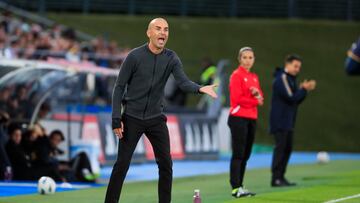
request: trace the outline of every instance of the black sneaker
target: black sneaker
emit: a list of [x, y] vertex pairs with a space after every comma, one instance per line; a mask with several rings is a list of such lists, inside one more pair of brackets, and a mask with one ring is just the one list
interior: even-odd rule
[[283, 180], [287, 185], [288, 186], [296, 186], [297, 184], [293, 182], [289, 182], [285, 177]]
[[284, 187], [288, 186], [284, 180], [280, 179], [275, 179], [271, 181], [271, 186], [274, 187]]
[[256, 194], [257, 193], [253, 193], [249, 191], [243, 187], [238, 187], [240, 188], [236, 188], [232, 190], [232, 196], [236, 198], [247, 197], [255, 196]]
[[283, 179], [275, 179], [271, 181], [271, 186], [274, 187], [284, 187], [295, 186], [296, 184], [297, 183], [292, 183], [288, 182], [285, 178]]

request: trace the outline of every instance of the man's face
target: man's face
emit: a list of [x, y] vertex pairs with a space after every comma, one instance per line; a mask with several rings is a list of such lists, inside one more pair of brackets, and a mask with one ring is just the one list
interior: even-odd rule
[[21, 88], [19, 91], [19, 95], [20, 99], [25, 99], [26, 97], [26, 88]]
[[159, 18], [154, 20], [150, 23], [147, 31], [147, 35], [150, 41], [150, 44], [158, 49], [163, 49], [165, 46], [168, 39], [169, 34], [169, 30], [168, 23], [163, 19]]
[[50, 142], [53, 147], [57, 147], [62, 141], [61, 136], [57, 134], [56, 134], [52, 136], [50, 140]]
[[18, 129], [16, 130], [11, 134], [11, 138], [15, 144], [18, 144], [16, 145], [20, 144], [21, 140], [21, 131], [22, 130]]
[[7, 101], [10, 96], [10, 92], [11, 93], [9, 89], [4, 89], [1, 93], [1, 98], [0, 99], [4, 101]]
[[285, 68], [286, 72], [290, 74], [291, 75], [295, 76], [298, 75], [301, 69], [301, 65], [302, 65], [301, 61], [295, 60], [291, 61], [293, 62], [289, 62], [285, 64]]

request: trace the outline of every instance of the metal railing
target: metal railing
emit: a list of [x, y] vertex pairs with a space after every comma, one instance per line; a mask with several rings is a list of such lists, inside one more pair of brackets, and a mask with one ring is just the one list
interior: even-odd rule
[[268, 0], [258, 0], [254, 1], [248, 0], [225, 0], [221, 1], [217, 0], [159, 0], [155, 1], [139, 0], [64, 0], [60, 1], [56, 0], [7, 0], [8, 3], [32, 11], [37, 11], [42, 14], [48, 11], [73, 11], [87, 13], [94, 12], [117, 13], [134, 15], [139, 14], [168, 15], [191, 16], [212, 16], [235, 17], [260, 17], [303, 18], [353, 20], [360, 20], [360, 0], [278, 0], [274, 1]]

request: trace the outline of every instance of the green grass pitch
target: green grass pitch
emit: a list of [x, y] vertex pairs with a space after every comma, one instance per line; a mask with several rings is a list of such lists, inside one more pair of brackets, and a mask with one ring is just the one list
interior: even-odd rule
[[[293, 181], [297, 182], [299, 186], [286, 188], [272, 188], [269, 186], [270, 178], [270, 173], [269, 169], [259, 169], [247, 171], [245, 178], [245, 184], [248, 189], [257, 193], [257, 196], [248, 198], [235, 199], [230, 196], [230, 187], [228, 181], [228, 174], [224, 174], [208, 176], [203, 176], [175, 179], [173, 185], [173, 193], [172, 198], [174, 203], [187, 203], [192, 202], [193, 189], [200, 189], [203, 202], [208, 203], [216, 203], [225, 202], [229, 203], [244, 202], [323, 202], [334, 199], [355, 195], [360, 193], [360, 161], [333, 161], [328, 164], [324, 165], [315, 164], [290, 166], [288, 172], [288, 178]], [[41, 203], [63, 203], [67, 202], [84, 203], [96, 203], [103, 202], [106, 187], [97, 188], [67, 192], [59, 192], [52, 196], [32, 195], [19, 196], [15, 197], [0, 198], [0, 203], [28, 203], [32, 202]], [[124, 186], [121, 202], [132, 203], [144, 202], [148, 203], [157, 202], [157, 181], [126, 183]], [[355, 198], [343, 202], [360, 202], [360, 198]]]

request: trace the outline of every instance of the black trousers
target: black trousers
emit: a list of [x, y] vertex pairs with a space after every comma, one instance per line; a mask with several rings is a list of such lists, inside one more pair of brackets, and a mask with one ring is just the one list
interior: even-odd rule
[[170, 154], [170, 146], [168, 129], [166, 123], [166, 116], [164, 115], [151, 119], [145, 120], [141, 120], [125, 115], [123, 119], [124, 127], [124, 137], [119, 140], [119, 144], [117, 161], [114, 165], [108, 186], [105, 199], [105, 203], [118, 203], [123, 183], [129, 167], [132, 155], [139, 140], [142, 134], [145, 133], [151, 144], [154, 150], [154, 152], [159, 171], [158, 194], [160, 203], [171, 203], [172, 175], [172, 160]]
[[280, 132], [274, 133], [275, 142], [275, 146], [273, 154], [272, 165], [272, 178], [273, 180], [278, 179], [283, 179], [285, 174], [287, 165], [292, 151], [293, 141], [293, 131], [284, 131]]
[[230, 166], [230, 182], [233, 189], [243, 186], [243, 180], [247, 162], [250, 156], [255, 136], [256, 128], [256, 120], [249, 119], [238, 117], [233, 116], [229, 116], [228, 121], [228, 125], [231, 131], [232, 150], [232, 154]]
[[[71, 167], [71, 171], [73, 172], [75, 177], [77, 181], [84, 182], [89, 182], [84, 176], [82, 171], [84, 170], [82, 169], [88, 169], [90, 173], [93, 173], [91, 166], [91, 164], [89, 158], [85, 152], [81, 152], [68, 163]], [[92, 182], [91, 180], [90, 182]]]

